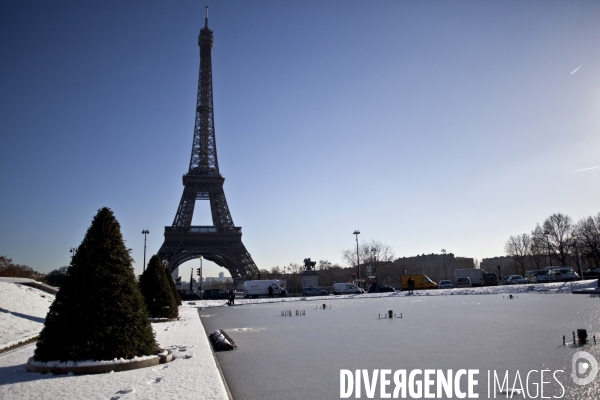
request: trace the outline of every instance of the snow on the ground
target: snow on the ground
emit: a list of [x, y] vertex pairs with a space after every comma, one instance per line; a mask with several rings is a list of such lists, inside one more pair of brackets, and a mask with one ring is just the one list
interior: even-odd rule
[[26, 360], [33, 355], [35, 343], [0, 354], [0, 399], [7, 399], [100, 399], [104, 400], [129, 399], [229, 399], [225, 387], [196, 308], [184, 304], [180, 309], [181, 320], [177, 321], [152, 324], [158, 343], [164, 348], [172, 351], [176, 359], [170, 363], [130, 371], [93, 375], [59, 375], [32, 373], [26, 371]]
[[[597, 287], [597, 279], [580, 281], [542, 284], [504, 285], [469, 288], [439, 289], [425, 290], [415, 290], [414, 294], [410, 294], [406, 291], [402, 291], [379, 293], [369, 293], [350, 295], [333, 295], [325, 296], [268, 298], [248, 299], [235, 298], [235, 305], [270, 303], [282, 302], [336, 300], [359, 298], [399, 297], [408, 296], [435, 296], [468, 295], [507, 294], [530, 293], [570, 293], [574, 290]], [[188, 303], [203, 308], [226, 306], [227, 300], [196, 300]]]
[[7, 282], [0, 282], [0, 350], [30, 339], [37, 336], [42, 329], [49, 307], [54, 300], [54, 296], [43, 291], [23, 285]]

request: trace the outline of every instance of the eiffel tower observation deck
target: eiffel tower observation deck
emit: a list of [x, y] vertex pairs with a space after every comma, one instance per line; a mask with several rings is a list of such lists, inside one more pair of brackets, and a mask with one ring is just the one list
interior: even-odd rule
[[[167, 260], [172, 272], [183, 263], [201, 256], [228, 270], [235, 281], [246, 278], [258, 269], [241, 240], [241, 228], [234, 225], [224, 193], [223, 186], [225, 178], [219, 172], [215, 135], [213, 103], [212, 68], [212, 50], [214, 43], [213, 31], [208, 28], [208, 6], [204, 26], [200, 31], [198, 42], [200, 49], [200, 67], [198, 85], [194, 133], [188, 173], [183, 176], [184, 190], [172, 226], [165, 226], [165, 240], [158, 253], [162, 260]], [[195, 204], [197, 200], [209, 200], [213, 226], [191, 226]]]

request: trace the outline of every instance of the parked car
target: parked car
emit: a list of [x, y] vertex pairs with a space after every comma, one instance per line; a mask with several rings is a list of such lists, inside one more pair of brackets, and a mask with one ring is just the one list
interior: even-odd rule
[[579, 280], [579, 275], [570, 268], [568, 267], [559, 267], [561, 268], [552, 269], [551, 271], [555, 276], [557, 281], [570, 281]]
[[449, 289], [454, 288], [454, 286], [450, 280], [441, 280], [438, 284], [438, 288], [443, 289]]
[[453, 272], [453, 278], [454, 282], [457, 282], [459, 278], [468, 278], [472, 286], [483, 286], [483, 276], [486, 271], [476, 268], [467, 268], [465, 269], [455, 269]]
[[472, 285], [469, 277], [462, 277], [457, 279], [454, 285], [457, 288], [472, 287]]
[[533, 282], [536, 283], [549, 283], [556, 282], [556, 275], [547, 270], [536, 270], [538, 271], [533, 271]]
[[531, 270], [527, 270], [529, 271], [525, 271], [525, 278], [526, 278], [528, 282], [534, 282], [535, 272], [537, 271]]
[[504, 285], [508, 284], [508, 280], [510, 279], [510, 276], [505, 276], [502, 280], [502, 285]]
[[352, 284], [348, 283], [334, 283], [333, 288], [333, 294], [335, 295], [346, 294], [359, 294], [364, 293], [364, 290]]
[[329, 295], [329, 291], [315, 287], [309, 287], [305, 288], [301, 288], [303, 289], [301, 291], [303, 296], [324, 296]]
[[389, 292], [395, 292], [394, 288], [388, 285], [382, 285], [384, 284], [376, 285], [374, 281], [369, 287], [368, 289], [368, 293], [372, 293]]
[[222, 289], [209, 289], [207, 290], [203, 290], [202, 293], [202, 299], [205, 300], [228, 299], [229, 295], [228, 292]]
[[200, 300], [201, 298], [198, 294], [192, 291], [188, 290], [178, 290], [181, 300], [187, 301], [190, 300]]
[[495, 286], [499, 285], [497, 275], [494, 273], [484, 273], [482, 278], [483, 286]]
[[524, 278], [520, 275], [513, 275], [509, 276], [506, 282], [507, 285], [521, 284], [525, 284], [528, 283], [527, 279]]

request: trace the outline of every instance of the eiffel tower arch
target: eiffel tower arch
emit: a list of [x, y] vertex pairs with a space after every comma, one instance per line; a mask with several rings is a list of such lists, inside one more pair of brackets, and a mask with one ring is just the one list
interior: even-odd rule
[[[208, 28], [208, 8], [204, 26], [200, 31], [198, 42], [200, 49], [200, 64], [195, 123], [192, 148], [188, 172], [183, 177], [184, 190], [172, 226], [165, 226], [165, 240], [158, 253], [162, 260], [167, 260], [172, 272], [183, 263], [201, 256], [228, 270], [234, 280], [244, 279], [258, 269], [241, 240], [241, 228], [234, 225], [225, 196], [223, 186], [225, 178], [220, 174], [219, 170], [215, 138], [213, 102], [212, 71], [212, 48], [214, 44], [213, 31]], [[213, 226], [191, 226], [195, 204], [197, 200], [209, 200]]]

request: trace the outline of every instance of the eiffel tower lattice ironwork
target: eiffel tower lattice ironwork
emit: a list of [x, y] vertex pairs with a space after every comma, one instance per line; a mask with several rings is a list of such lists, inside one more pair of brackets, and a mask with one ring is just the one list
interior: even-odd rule
[[[198, 42], [200, 49], [200, 65], [194, 133], [192, 149], [188, 173], [183, 176], [184, 191], [172, 226], [165, 226], [165, 240], [158, 253], [162, 260], [167, 260], [172, 272], [183, 263], [201, 256], [227, 269], [235, 281], [245, 278], [258, 269], [242, 242], [241, 228], [234, 225], [223, 189], [224, 178], [219, 171], [215, 138], [213, 103], [212, 72], [211, 52], [214, 42], [213, 31], [208, 28], [208, 8], [204, 26], [200, 31]], [[209, 200], [213, 226], [191, 226], [196, 200]]]

